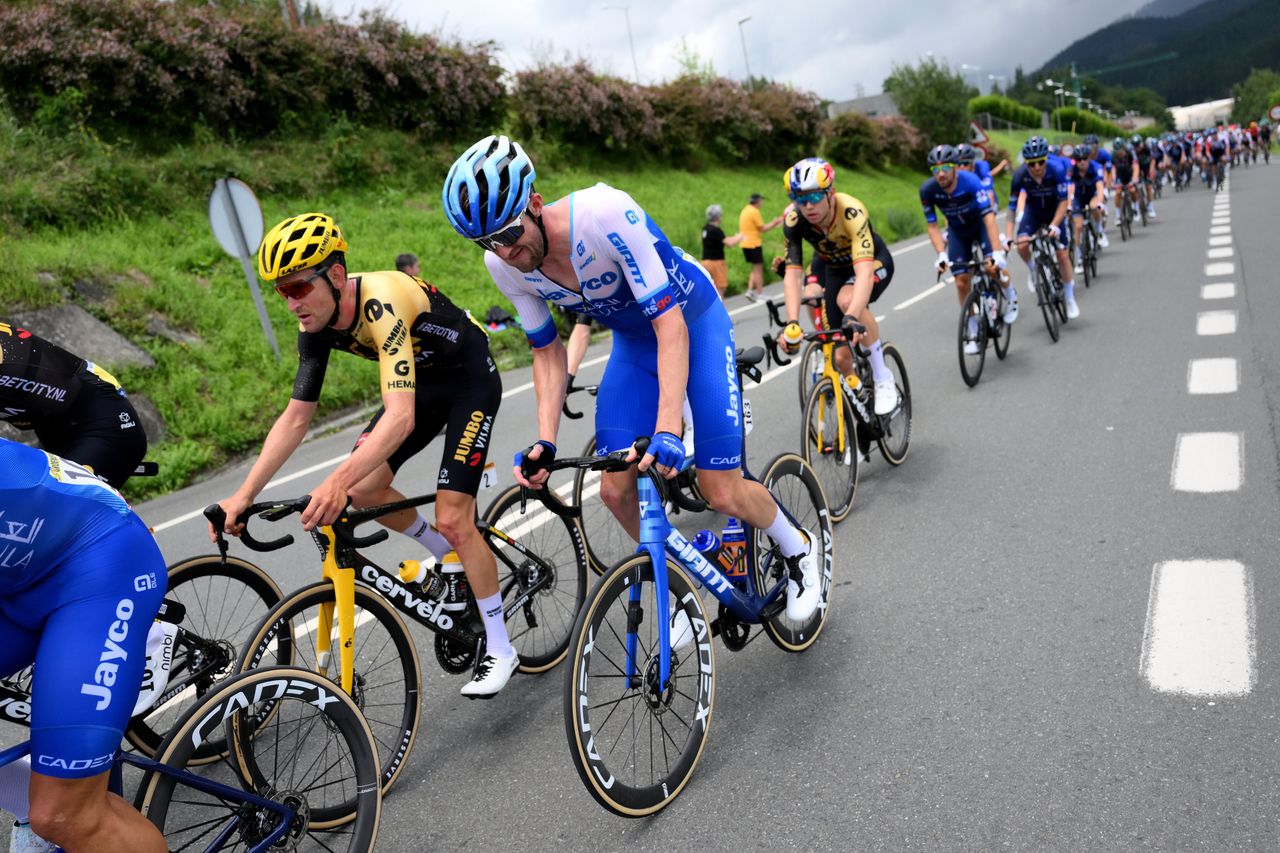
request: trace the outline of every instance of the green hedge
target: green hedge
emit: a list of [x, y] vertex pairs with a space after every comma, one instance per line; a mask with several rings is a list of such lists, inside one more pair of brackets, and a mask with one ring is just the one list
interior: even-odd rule
[[1064, 107], [1056, 110], [1051, 114], [1050, 123], [1052, 127], [1060, 127], [1065, 131], [1072, 131], [1077, 134], [1095, 134], [1112, 137], [1129, 135], [1124, 129], [1103, 119], [1095, 113], [1073, 107]]
[[1041, 127], [1041, 111], [1033, 107], [1027, 106], [1009, 98], [997, 95], [986, 95], [970, 99], [968, 103], [969, 114], [974, 116], [985, 113], [1033, 130]]

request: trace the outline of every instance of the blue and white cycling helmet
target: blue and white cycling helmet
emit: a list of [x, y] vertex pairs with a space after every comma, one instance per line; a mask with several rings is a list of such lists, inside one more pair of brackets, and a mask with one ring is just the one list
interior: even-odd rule
[[1022, 148], [1022, 155], [1025, 160], [1043, 159], [1047, 157], [1050, 151], [1049, 143], [1042, 137], [1037, 135], [1032, 137], [1025, 142]]
[[531, 160], [520, 145], [506, 136], [490, 135], [471, 146], [457, 159], [448, 172], [442, 191], [442, 203], [449, 222], [459, 234], [472, 240], [482, 240], [501, 231], [524, 212], [531, 194], [536, 173]]

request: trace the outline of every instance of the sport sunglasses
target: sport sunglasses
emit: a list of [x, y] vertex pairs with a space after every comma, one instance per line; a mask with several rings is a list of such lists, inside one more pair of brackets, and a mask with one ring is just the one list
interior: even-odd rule
[[522, 223], [524, 212], [523, 210], [515, 219], [502, 228], [485, 236], [471, 239], [474, 243], [487, 250], [493, 251], [500, 246], [510, 246], [516, 243], [524, 233], [525, 228]]
[[949, 164], [938, 164], [930, 167], [930, 171], [934, 174], [940, 174], [954, 170], [957, 165], [948, 163]]
[[1026, 165], [1031, 166], [1035, 166], [1044, 165], [1047, 161], [1047, 157], [1043, 157], [1039, 158], [1035, 158], [1026, 160]]
[[327, 275], [328, 267], [317, 270], [303, 279], [287, 284], [277, 284], [274, 289], [282, 298], [299, 300], [307, 296], [314, 289], [314, 280], [319, 277]]
[[826, 194], [825, 191], [814, 191], [805, 193], [793, 193], [789, 194], [789, 198], [798, 206], [809, 206], [816, 205], [824, 199]]

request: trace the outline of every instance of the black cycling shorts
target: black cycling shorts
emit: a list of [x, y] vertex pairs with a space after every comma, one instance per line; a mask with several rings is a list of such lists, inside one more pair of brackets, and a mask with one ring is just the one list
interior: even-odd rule
[[[407, 460], [422, 450], [443, 431], [445, 435], [445, 443], [437, 480], [440, 489], [476, 496], [492, 439], [492, 426], [502, 399], [502, 385], [500, 375], [490, 354], [484, 333], [468, 324], [465, 334], [473, 337], [462, 344], [463, 361], [454, 365], [419, 368], [416, 375], [415, 416], [414, 430], [387, 460], [394, 474]], [[385, 411], [381, 407], [356, 442], [357, 447], [365, 440]]]
[[752, 248], [745, 248], [742, 250], [744, 258], [749, 264], [763, 264], [763, 246]]
[[[840, 291], [846, 284], [853, 284], [857, 277], [852, 267], [830, 267], [816, 255], [811, 262], [810, 272], [824, 285], [824, 325], [828, 328], [839, 328], [844, 315], [838, 304], [837, 298]], [[890, 284], [894, 271], [894, 261], [886, 245], [875, 253], [875, 281], [868, 305], [874, 304]]]
[[115, 488], [120, 489], [133, 473], [146, 454], [147, 439], [134, 407], [120, 390], [91, 373], [83, 375], [83, 384], [70, 409], [56, 424], [46, 423], [36, 426], [34, 430], [42, 449], [90, 468]]

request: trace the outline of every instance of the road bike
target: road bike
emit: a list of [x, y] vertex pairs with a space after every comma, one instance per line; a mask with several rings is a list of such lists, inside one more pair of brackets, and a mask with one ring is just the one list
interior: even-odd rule
[[1013, 327], [1004, 321], [1006, 302], [1003, 289], [991, 275], [991, 270], [986, 263], [974, 262], [971, 280], [971, 289], [961, 307], [958, 331], [958, 357], [962, 378], [968, 387], [974, 387], [980, 379], [984, 367], [988, 342], [993, 343], [997, 358], [1002, 360], [1007, 356]]
[[[1040, 228], [1033, 237], [1031, 246], [1034, 281], [1038, 302], [1047, 329], [1053, 342], [1058, 342], [1060, 323], [1067, 323], [1064, 289], [1057, 258], [1057, 245], [1047, 228]], [[1129, 196], [1125, 195], [1126, 203]]]
[[[604, 808], [618, 815], [641, 818], [669, 805], [687, 785], [705, 748], [714, 709], [716, 673], [712, 639], [719, 635], [729, 650], [740, 651], [752, 641], [752, 626], [758, 625], [780, 649], [802, 653], [818, 639], [829, 615], [834, 561], [831, 522], [820, 483], [808, 464], [795, 454], [783, 453], [771, 460], [759, 480], [774, 496], [793, 524], [805, 531], [819, 564], [820, 604], [808, 618], [796, 622], [785, 615], [785, 588], [792, 575], [773, 540], [747, 526], [743, 563], [731, 563], [726, 574], [718, 557], [708, 560], [671, 524], [663, 510], [665, 483], [651, 470], [638, 479], [641, 541], [634, 555], [613, 566], [593, 587], [575, 623], [565, 684], [565, 727], [574, 766], [587, 789]], [[607, 471], [627, 470], [626, 450], [600, 457], [556, 460], [553, 467], [583, 467]], [[743, 354], [743, 361], [755, 360], [744, 373], [758, 379], [763, 351], [756, 346]], [[715, 619], [708, 616], [699, 586], [719, 602]], [[640, 439], [635, 448], [642, 456], [648, 440]]]
[[1092, 219], [1092, 213], [1087, 207], [1082, 217], [1080, 244], [1081, 244], [1081, 266], [1086, 288], [1090, 287], [1092, 279], [1097, 277], [1097, 263], [1099, 247], [1096, 225]]
[[[319, 526], [309, 532], [322, 557], [322, 580], [288, 594], [260, 622], [244, 647], [239, 668], [254, 669], [265, 660], [286, 656], [298, 666], [334, 680], [366, 714], [375, 736], [383, 792], [393, 785], [418, 734], [422, 682], [416, 646], [403, 619], [407, 617], [435, 634], [434, 651], [439, 666], [450, 674], [474, 673], [484, 658], [484, 626], [469, 585], [459, 574], [430, 573], [424, 584], [413, 581], [421, 571], [417, 561], [402, 561], [399, 571], [388, 571], [359, 551], [389, 538], [386, 529], [357, 537], [355, 527], [385, 514], [434, 502], [435, 493], [344, 512], [333, 525]], [[575, 511], [554, 515], [546, 511], [526, 512], [525, 497], [517, 485], [502, 492], [474, 524], [497, 560], [505, 621], [523, 673], [541, 673], [564, 660], [574, 619], [585, 594], [587, 557]], [[310, 497], [254, 503], [240, 518], [242, 524], [255, 517], [274, 522], [304, 510]], [[251, 550], [270, 551], [292, 544], [292, 535], [262, 543], [246, 528], [240, 538]], [[225, 522], [220, 505], [204, 510], [218, 532]], [[545, 503], [555, 497], [539, 494]]]
[[[899, 405], [888, 415], [874, 415], [874, 381], [868, 357], [860, 347], [851, 346], [838, 330], [826, 329], [804, 334], [803, 340], [817, 346], [821, 355], [821, 373], [816, 374], [803, 410], [801, 442], [802, 456], [813, 468], [822, 484], [833, 523], [843, 520], [851, 510], [857, 487], [860, 462], [868, 460], [871, 443], [876, 443], [886, 461], [895, 467], [905, 461], [911, 440], [912, 410], [910, 384], [903, 358], [895, 345], [886, 341], [881, 345], [886, 366], [893, 375], [899, 398]], [[765, 333], [763, 340], [773, 362], [782, 367], [792, 361], [782, 356], [773, 337]], [[846, 377], [835, 364], [835, 350], [844, 347], [852, 359], [853, 371]], [[773, 325], [779, 328], [785, 327], [776, 304], [770, 300], [765, 303]], [[811, 359], [801, 359], [801, 370], [813, 370]]]
[[1132, 225], [1134, 218], [1134, 206], [1127, 187], [1122, 187], [1120, 193], [1122, 200], [1119, 216], [1119, 224], [1122, 241], [1127, 241], [1132, 235]]

